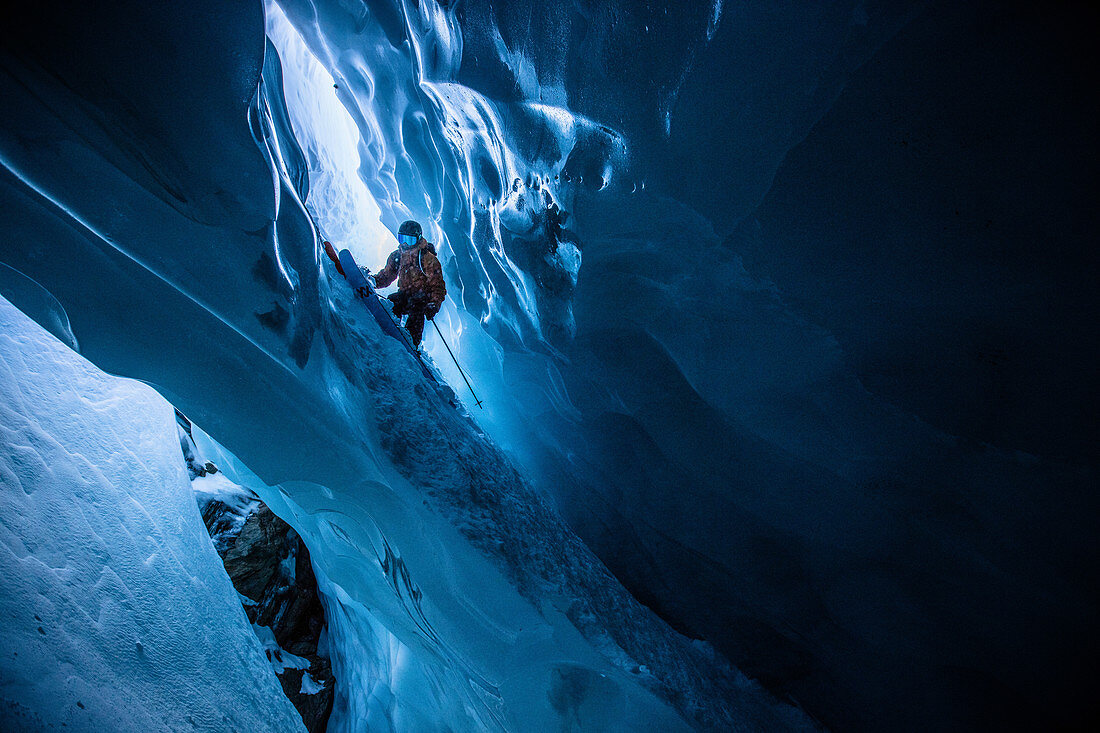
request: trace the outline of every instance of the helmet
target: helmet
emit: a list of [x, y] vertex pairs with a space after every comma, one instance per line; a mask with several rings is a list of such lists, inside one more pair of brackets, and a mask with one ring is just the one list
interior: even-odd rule
[[407, 220], [401, 224], [397, 235], [410, 235], [415, 237], [419, 240], [422, 235], [422, 230], [421, 226], [418, 222], [411, 220]]

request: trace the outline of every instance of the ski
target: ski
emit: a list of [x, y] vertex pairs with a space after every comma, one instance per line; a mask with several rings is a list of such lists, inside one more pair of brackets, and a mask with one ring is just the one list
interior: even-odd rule
[[359, 267], [350, 251], [344, 248], [337, 253], [330, 242], [324, 240], [323, 245], [327, 255], [333, 262], [337, 270], [345, 279], [370, 312], [384, 333], [400, 341], [416, 360], [426, 377], [437, 383], [441, 381], [435, 373], [425, 362], [421, 353], [414, 347], [408, 334], [382, 302], [385, 298], [377, 293], [372, 285]]

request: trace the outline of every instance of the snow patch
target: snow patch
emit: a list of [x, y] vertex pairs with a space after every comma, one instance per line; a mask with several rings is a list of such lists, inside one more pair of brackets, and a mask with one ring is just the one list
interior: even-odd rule
[[276, 674], [282, 674], [288, 669], [309, 669], [310, 665], [309, 660], [292, 654], [282, 649], [276, 640], [272, 631], [269, 627], [252, 624], [252, 628]]
[[325, 685], [314, 680], [308, 672], [304, 672], [302, 676], [300, 693], [306, 695], [313, 695], [325, 689]]

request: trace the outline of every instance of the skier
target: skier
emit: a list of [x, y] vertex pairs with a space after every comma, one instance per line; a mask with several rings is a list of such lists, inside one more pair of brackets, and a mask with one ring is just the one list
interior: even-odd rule
[[373, 276], [376, 286], [383, 289], [397, 279], [399, 291], [388, 296], [393, 304], [393, 314], [399, 317], [407, 314], [406, 326], [415, 347], [419, 349], [426, 318], [430, 321], [438, 313], [446, 296], [446, 286], [434, 245], [423, 238], [421, 225], [415, 221], [409, 220], [402, 223], [398, 231], [399, 248], [390, 254], [385, 267]]

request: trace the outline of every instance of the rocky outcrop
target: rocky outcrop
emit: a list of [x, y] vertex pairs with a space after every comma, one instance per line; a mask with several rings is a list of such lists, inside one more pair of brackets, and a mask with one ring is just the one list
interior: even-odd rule
[[[334, 699], [334, 681], [329, 660], [319, 654], [318, 650], [325, 627], [324, 610], [319, 598], [308, 550], [293, 529], [258, 500], [235, 536], [220, 535], [216, 544], [225, 546], [222, 557], [226, 570], [242, 598], [247, 615], [254, 625], [270, 629], [278, 646], [266, 650], [275, 667], [285, 693], [301, 714], [309, 733], [319, 733], [325, 730]], [[207, 504], [202, 516], [212, 535], [219, 526], [226, 526], [225, 517], [233, 510], [219, 500]], [[308, 668], [298, 668], [294, 663], [298, 660], [307, 660]]]
[[324, 646], [325, 618], [308, 549], [292, 527], [273, 513], [253, 492], [226, 479], [213, 463], [200, 459], [190, 434], [190, 423], [177, 412], [182, 449], [205, 526], [262, 644], [286, 695], [301, 715], [309, 733], [324, 733], [333, 705], [335, 684], [330, 662], [321, 652]]

